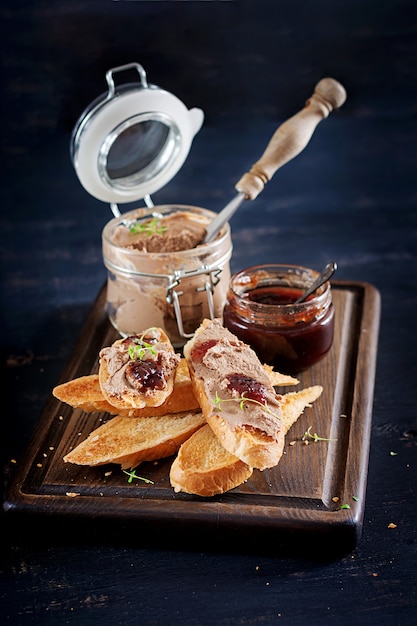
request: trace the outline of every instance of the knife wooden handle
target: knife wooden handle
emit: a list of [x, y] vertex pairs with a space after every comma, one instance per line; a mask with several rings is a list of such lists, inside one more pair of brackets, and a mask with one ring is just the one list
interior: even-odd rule
[[265, 184], [270, 180], [277, 170], [300, 153], [307, 145], [311, 138], [313, 133], [320, 121], [328, 117], [333, 109], [341, 107], [346, 99], [346, 92], [343, 86], [337, 81], [331, 78], [324, 78], [317, 83], [314, 93], [307, 101], [303, 109], [283, 123], [275, 132], [261, 158], [251, 168], [249, 172], [245, 173], [235, 186], [236, 190], [244, 193], [246, 198], [252, 200], [263, 190]]

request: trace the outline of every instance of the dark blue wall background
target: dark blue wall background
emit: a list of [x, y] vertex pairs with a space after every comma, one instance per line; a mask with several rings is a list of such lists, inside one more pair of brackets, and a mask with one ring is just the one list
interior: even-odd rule
[[[207, 176], [212, 176], [217, 189], [232, 190], [235, 175], [259, 156], [267, 137], [259, 136], [259, 147], [254, 141], [254, 131], [260, 124], [281, 122], [300, 108], [320, 78], [329, 74], [343, 82], [348, 92], [348, 101], [337, 115], [338, 123], [354, 120], [358, 134], [349, 146], [331, 144], [332, 127], [324, 125], [314, 142], [330, 141], [331, 159], [365, 158], [366, 177], [378, 193], [374, 178], [377, 174], [367, 168], [375, 156], [385, 152], [386, 165], [380, 161], [383, 176], [400, 176], [397, 192], [403, 193], [404, 176], [409, 170], [409, 154], [404, 153], [408, 138], [416, 128], [416, 3], [411, 0], [347, 0], [314, 2], [310, 0], [162, 1], [24, 1], [2, 3], [1, 18], [3, 130], [0, 150], [10, 176], [20, 172], [24, 178], [32, 170], [53, 144], [53, 165], [47, 163], [42, 176], [51, 184], [70, 166], [68, 159], [56, 163], [61, 148], [66, 152], [72, 127], [85, 106], [106, 89], [104, 75], [109, 68], [136, 60], [145, 67], [150, 81], [172, 91], [188, 105], [202, 107], [206, 115], [205, 126], [197, 141], [196, 156], [211, 132], [219, 130], [219, 157], [228, 149], [230, 156], [230, 172], [218, 171], [215, 159], [204, 164]], [[240, 145], [236, 150], [228, 144], [228, 137], [236, 128], [241, 129]], [[31, 181], [35, 186], [30, 191], [30, 196], [47, 192], [40, 182]], [[168, 194], [170, 199], [178, 200], [174, 184]], [[69, 173], [64, 185], [77, 183]], [[297, 169], [304, 179], [306, 174], [297, 161]], [[183, 201], [194, 201], [195, 191]], [[394, 153], [401, 161], [393, 164]]]
[[[190, 107], [197, 106], [205, 110], [205, 123], [180, 174], [153, 198], [156, 203], [181, 202], [219, 210], [234, 194], [234, 184], [262, 152], [276, 126], [301, 108], [320, 78], [331, 75], [343, 82], [349, 95], [346, 104], [321, 125], [307, 150], [281, 170], [257, 201], [243, 206], [248, 225], [259, 223], [263, 211], [275, 212], [277, 223], [287, 227], [289, 237], [281, 238], [282, 256], [297, 262], [320, 263], [327, 253], [304, 258], [297, 247], [299, 218], [303, 212], [305, 231], [325, 230], [327, 219], [340, 219], [342, 229], [349, 229], [350, 219], [363, 219], [385, 209], [395, 219], [416, 200], [416, 166], [417, 4], [412, 0], [331, 0], [141, 1], [7, 1], [0, 8], [2, 63], [2, 115], [1, 154], [3, 230], [19, 219], [16, 247], [23, 232], [27, 238], [39, 227], [54, 228], [56, 216], [66, 217], [68, 230], [72, 228], [90, 259], [88, 287], [94, 291], [104, 274], [100, 259], [100, 232], [110, 215], [109, 208], [87, 195], [77, 180], [69, 158], [70, 132], [83, 109], [106, 89], [105, 72], [110, 68], [135, 60], [143, 65], [151, 82], [173, 92]], [[33, 271], [32, 256], [26, 260], [21, 249], [14, 270], [26, 263], [25, 271]], [[235, 264], [241, 266], [240, 249], [237, 245]], [[256, 250], [248, 260], [263, 260]], [[81, 294], [67, 287], [70, 299]], [[354, 268], [347, 268], [349, 278], [356, 278]], [[62, 267], [57, 259], [57, 281]], [[362, 245], [352, 237], [352, 247]]]

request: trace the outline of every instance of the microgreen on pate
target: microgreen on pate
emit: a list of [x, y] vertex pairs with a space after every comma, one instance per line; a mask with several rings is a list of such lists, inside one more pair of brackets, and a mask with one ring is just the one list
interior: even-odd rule
[[246, 397], [244, 392], [238, 397], [234, 397], [226, 399], [221, 399], [216, 390], [216, 396], [213, 402], [213, 404], [221, 413], [222, 409], [221, 404], [228, 402], [239, 402], [239, 407], [242, 411], [245, 407], [245, 403], [252, 403], [260, 406], [267, 413], [279, 419], [279, 416], [274, 413], [268, 406], [268, 405], [251, 398]]
[[310, 426], [304, 434], [301, 441], [305, 441], [309, 439], [313, 439], [314, 442], [323, 441], [337, 441], [337, 439], [331, 439], [320, 437], [315, 433], [313, 434], [310, 432], [312, 427]]
[[145, 222], [135, 222], [131, 225], [129, 229], [131, 234], [144, 234], [148, 236], [155, 234], [163, 234], [167, 229], [166, 225], [161, 224], [159, 218], [153, 218], [152, 220]]
[[134, 345], [130, 345], [128, 349], [128, 353], [131, 360], [142, 360], [145, 354], [149, 350], [153, 355], [157, 354], [150, 344], [146, 342], [142, 342], [139, 346], [139, 344]]
[[134, 338], [133, 340], [135, 345], [129, 345], [128, 349], [128, 353], [131, 360], [142, 360], [147, 351], [148, 351], [153, 355], [157, 354], [151, 343], [144, 341], [144, 334], [142, 334], [140, 338]]
[[134, 478], [135, 479], [140, 480], [146, 483], [151, 484], [155, 484], [152, 480], [139, 476], [136, 474], [135, 470], [129, 471], [123, 470], [123, 474], [124, 473], [129, 476], [128, 481], [128, 483], [132, 483]]

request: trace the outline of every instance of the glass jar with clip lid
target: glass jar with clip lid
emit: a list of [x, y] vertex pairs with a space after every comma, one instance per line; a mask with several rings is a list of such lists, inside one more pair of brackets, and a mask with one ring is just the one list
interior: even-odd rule
[[[74, 128], [71, 140], [71, 158], [80, 182], [91, 195], [110, 204], [114, 217], [105, 226], [102, 234], [103, 260], [108, 271], [107, 292], [107, 310], [110, 321], [122, 336], [137, 333], [150, 326], [158, 326], [164, 329], [175, 347], [181, 347], [193, 334], [203, 319], [221, 316], [230, 278], [229, 263], [232, 251], [230, 229], [227, 223], [216, 238], [208, 243], [201, 243], [206, 227], [217, 214], [203, 208], [179, 204], [155, 206], [150, 195], [169, 182], [185, 162], [194, 137], [201, 127], [204, 116], [199, 108], [188, 109], [176, 96], [148, 82], [143, 66], [133, 63], [108, 70], [106, 77], [109, 91], [95, 100], [82, 114]], [[140, 79], [115, 87], [114, 77], [116, 73], [134, 71]], [[142, 200], [146, 206], [121, 214], [119, 204]]]

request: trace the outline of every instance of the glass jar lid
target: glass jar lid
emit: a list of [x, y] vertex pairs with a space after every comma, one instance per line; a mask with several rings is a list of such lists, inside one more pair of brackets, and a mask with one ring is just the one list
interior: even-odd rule
[[[113, 204], [132, 202], [147, 197], [167, 184], [181, 168], [188, 155], [194, 137], [201, 127], [204, 119], [203, 111], [197, 108], [188, 109], [176, 96], [154, 85], [148, 84], [146, 74], [142, 66], [136, 62], [111, 69], [105, 74], [109, 92], [100, 96], [87, 107], [78, 120], [72, 133], [70, 150], [73, 166], [82, 185], [95, 198]], [[132, 69], [137, 71], [139, 78], [138, 82], [115, 86], [113, 74]]]

